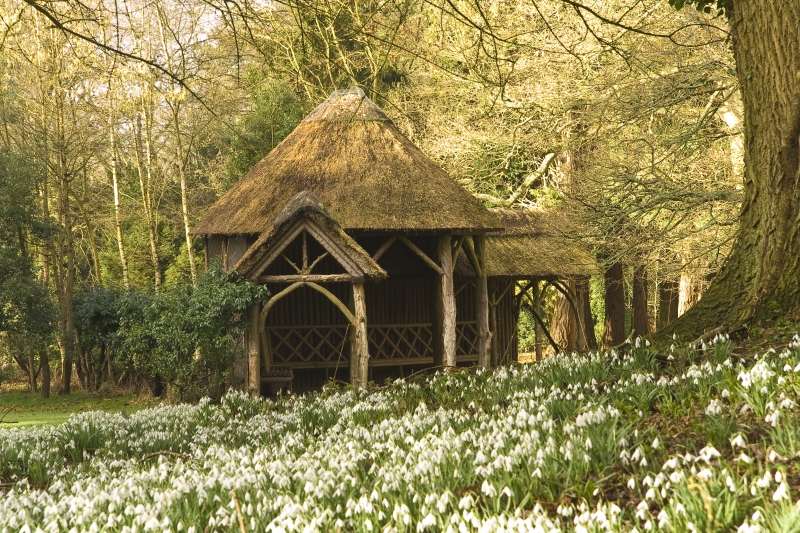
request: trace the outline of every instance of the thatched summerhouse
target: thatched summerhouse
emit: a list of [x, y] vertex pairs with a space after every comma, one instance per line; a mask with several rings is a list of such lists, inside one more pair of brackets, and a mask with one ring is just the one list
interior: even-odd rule
[[[565, 256], [536, 271], [536, 251], [527, 245], [538, 238], [530, 223], [506, 212], [494, 213], [476, 200], [406, 138], [391, 121], [359, 88], [335, 92], [301, 122], [295, 130], [242, 178], [207, 213], [192, 232], [205, 237], [207, 262], [220, 256], [226, 268], [270, 287], [273, 296], [265, 307], [252, 310], [253, 326], [247, 340], [248, 363], [240, 379], [252, 395], [266, 392], [270, 385], [292, 381], [296, 390], [314, 389], [332, 377], [358, 385], [408, 374], [426, 366], [489, 365], [516, 358], [516, 312], [513, 293], [516, 280], [554, 275], [571, 261]], [[516, 229], [505, 236], [506, 220]]]

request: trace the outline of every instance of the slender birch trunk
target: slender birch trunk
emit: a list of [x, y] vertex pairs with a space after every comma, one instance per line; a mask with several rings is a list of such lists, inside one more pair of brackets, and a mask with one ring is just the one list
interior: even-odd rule
[[[110, 133], [111, 155], [110, 167], [112, 179], [114, 204], [115, 224], [117, 242], [121, 263], [123, 278], [123, 284], [126, 289], [130, 289], [129, 271], [125, 251], [122, 228], [119, 189], [119, 182], [117, 168], [117, 151], [116, 138], [114, 130], [113, 114], [110, 125]], [[113, 101], [111, 104], [113, 108]]]
[[137, 167], [143, 208], [148, 227], [151, 261], [154, 273], [154, 285], [157, 293], [160, 289], [162, 281], [158, 252], [156, 228], [151, 191], [152, 185], [152, 161], [150, 116], [145, 109], [144, 114], [146, 131], [143, 143], [141, 116], [137, 114], [134, 126], [135, 134]]

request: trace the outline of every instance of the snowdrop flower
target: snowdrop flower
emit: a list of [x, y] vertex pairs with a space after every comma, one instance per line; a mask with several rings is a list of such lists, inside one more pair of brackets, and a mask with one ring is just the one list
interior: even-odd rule
[[628, 480], [627, 485], [627, 486], [630, 490], [634, 490], [636, 486], [636, 482], [634, 478], [632, 477]]
[[668, 526], [669, 522], [669, 516], [666, 512], [666, 511], [662, 509], [659, 513], [657, 517], [659, 522], [658, 525], [659, 529], [664, 529]]
[[657, 437], [653, 440], [652, 444], [652, 448], [655, 450], [659, 449], [660, 445], [660, 441], [658, 437]]
[[419, 523], [418, 522], [417, 531], [422, 531], [432, 526], [436, 526], [436, 518], [432, 513], [428, 513], [426, 517]]
[[646, 501], [641, 501], [637, 506], [637, 510], [635, 514], [638, 519], [644, 520], [649, 510], [649, 506]]
[[776, 490], [773, 494], [772, 499], [777, 502], [783, 500], [790, 500], [789, 492], [788, 487], [785, 483], [780, 483], [779, 487]]
[[713, 473], [710, 469], [706, 468], [704, 468], [704, 469], [697, 473], [697, 477], [703, 481], [708, 481], [713, 478]]
[[481, 487], [482, 493], [491, 498], [495, 497], [497, 494], [497, 492], [493, 485], [486, 480], [485, 479]]
[[736, 460], [738, 462], [743, 462], [747, 464], [751, 464], [752, 460], [749, 456], [742, 452]]
[[773, 449], [769, 451], [768, 457], [768, 461], [773, 462], [784, 461], [785, 459]]
[[709, 404], [706, 410], [706, 415], [711, 416], [719, 416], [722, 412], [722, 408], [718, 400], [712, 399]]
[[732, 448], [738, 448], [736, 447], [746, 448], [747, 444], [742, 435], [743, 434], [737, 434], [730, 442]]
[[716, 450], [713, 446], [707, 446], [700, 451], [698, 458], [703, 460], [708, 463], [712, 458], [716, 458], [721, 456], [720, 452]]

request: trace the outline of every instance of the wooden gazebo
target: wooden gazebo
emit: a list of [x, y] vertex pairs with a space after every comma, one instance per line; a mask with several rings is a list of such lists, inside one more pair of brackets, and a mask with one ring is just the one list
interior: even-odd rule
[[504, 274], [490, 280], [491, 260], [486, 259], [492, 236], [504, 231], [503, 223], [408, 140], [390, 120], [359, 88], [335, 92], [318, 107], [281, 143], [233, 186], [204, 216], [192, 233], [205, 236], [207, 261], [220, 257], [226, 267], [269, 287], [273, 295], [265, 307], [251, 310], [253, 326], [247, 336], [248, 356], [237, 379], [254, 396], [267, 391], [270, 384], [292, 381], [296, 390], [314, 389], [332, 377], [361, 387], [368, 381], [403, 376], [423, 367], [488, 366], [501, 359], [498, 350], [507, 352], [516, 337], [513, 278]]

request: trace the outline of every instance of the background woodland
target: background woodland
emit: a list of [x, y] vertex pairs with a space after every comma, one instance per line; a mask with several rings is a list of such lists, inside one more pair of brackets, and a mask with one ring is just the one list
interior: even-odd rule
[[[727, 24], [723, 18], [653, 0], [586, 1], [587, 11], [562, 0], [352, 0], [257, 2], [98, 0], [71, 3], [0, 0], [0, 354], [5, 374], [22, 368], [33, 387], [49, 391], [51, 365], [61, 392], [69, 392], [73, 365], [83, 388], [161, 374], [176, 361], [196, 361], [195, 350], [240, 325], [198, 311], [185, 343], [163, 356], [157, 368], [139, 359], [175, 336], [166, 324], [161, 337], [134, 332], [123, 339], [110, 333], [125, 324], [155, 323], [160, 315], [175, 316], [205, 298], [224, 302], [225, 311], [240, 309], [249, 297], [266, 297], [252, 286], [223, 284], [224, 272], [206, 270], [202, 240], [189, 234], [195, 220], [333, 90], [360, 85], [413, 142], [488, 206], [569, 210], [575, 227], [568, 236], [591, 246], [603, 271], [589, 285], [598, 341], [611, 346], [669, 323], [696, 302], [729, 253], [742, 201], [743, 147], [741, 105]], [[558, 346], [575, 349], [576, 324], [565, 298], [552, 285], [542, 284], [538, 306]], [[522, 309], [521, 349], [535, 351], [531, 310]], [[223, 367], [211, 361], [203, 371], [213, 378]], [[536, 171], [552, 153], [552, 161], [544, 175]], [[187, 383], [192, 377], [171, 376], [171, 383]]]

